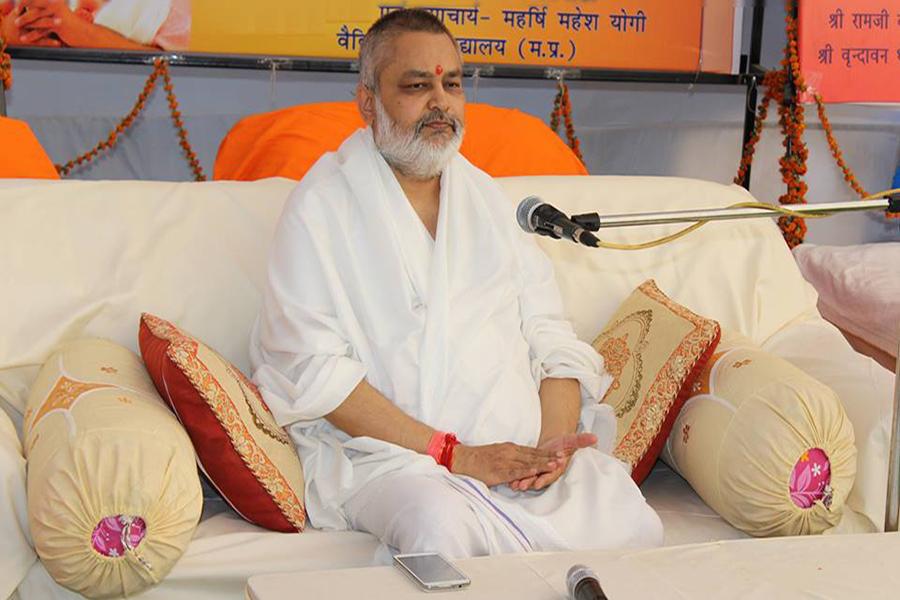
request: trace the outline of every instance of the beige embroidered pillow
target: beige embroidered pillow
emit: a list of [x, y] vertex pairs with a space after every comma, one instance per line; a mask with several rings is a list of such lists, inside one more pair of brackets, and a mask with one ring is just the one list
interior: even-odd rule
[[639, 286], [620, 306], [603, 331], [593, 342], [593, 346], [604, 358], [606, 369], [615, 379], [602, 401], [612, 406], [618, 419], [617, 437], [613, 455], [632, 467], [632, 477], [638, 484], [648, 475], [660, 453], [677, 414], [698, 374], [711, 355], [719, 339], [720, 329], [716, 321], [702, 317], [673, 301], [660, 291], [652, 279]]
[[661, 457], [687, 480], [702, 499], [733, 526], [755, 536], [818, 534], [840, 522], [845, 500], [853, 485], [856, 469], [856, 452], [852, 427], [835, 392], [780, 357], [764, 352], [739, 335], [727, 335], [716, 355], [705, 368], [676, 421]]
[[28, 470], [27, 485], [29, 521], [35, 548], [47, 572], [61, 585], [90, 598], [109, 598], [136, 594], [162, 580], [184, 553], [201, 516], [202, 496], [193, 449], [185, 431], [160, 399], [138, 356], [107, 340], [89, 339], [68, 343], [45, 362], [31, 390], [24, 419], [24, 439]]

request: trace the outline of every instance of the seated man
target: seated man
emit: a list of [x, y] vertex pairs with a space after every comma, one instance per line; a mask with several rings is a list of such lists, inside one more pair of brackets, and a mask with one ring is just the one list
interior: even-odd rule
[[255, 379], [277, 421], [287, 428], [304, 464], [308, 517], [315, 528], [366, 530], [401, 552], [438, 551], [455, 558], [510, 552], [649, 546], [662, 543], [662, 525], [621, 463], [594, 445], [612, 448], [616, 423], [610, 406], [598, 404], [611, 381], [597, 352], [576, 338], [564, 312], [549, 260], [516, 225], [514, 209], [496, 183], [457, 153], [463, 136], [464, 99], [461, 57], [452, 35], [437, 18], [422, 10], [400, 10], [384, 16], [370, 28], [362, 44], [357, 101], [368, 127], [355, 133], [334, 153], [324, 155], [303, 179], [287, 202], [274, 238], [262, 311], [252, 333], [251, 352]]

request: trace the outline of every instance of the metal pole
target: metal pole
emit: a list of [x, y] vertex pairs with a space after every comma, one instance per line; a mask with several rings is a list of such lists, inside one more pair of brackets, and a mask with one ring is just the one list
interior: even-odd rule
[[6, 107], [6, 103], [5, 90], [2, 84], [0, 84], [0, 117], [3, 117], [7, 116]]
[[[609, 215], [601, 216], [597, 212], [573, 216], [572, 220], [593, 231], [604, 228], [665, 224], [687, 222], [727, 220], [749, 218], [776, 217], [781, 216], [777, 211], [760, 208], [715, 208], [707, 209]], [[879, 199], [792, 206], [790, 210], [805, 215], [826, 215], [867, 210], [887, 210], [890, 205], [890, 199]]]
[[[747, 89], [745, 106], [744, 127], [741, 148], [741, 154], [752, 136], [755, 122], [758, 100], [758, 86], [759, 80], [756, 72], [760, 70], [764, 16], [764, 0], [754, 0], [753, 6], [752, 19], [751, 41], [746, 63], [744, 67], [744, 73], [750, 76], [746, 80]], [[743, 186], [749, 190], [752, 167], [748, 166]]]
[[893, 413], [893, 420], [891, 432], [885, 515], [885, 532], [898, 532], [898, 518], [900, 518], [900, 348], [898, 348], [898, 356], [896, 368]]

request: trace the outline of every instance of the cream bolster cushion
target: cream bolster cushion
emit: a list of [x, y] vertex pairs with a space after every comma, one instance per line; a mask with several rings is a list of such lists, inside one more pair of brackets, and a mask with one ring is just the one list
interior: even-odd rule
[[856, 471], [856, 452], [852, 427], [835, 392], [785, 360], [765, 352], [732, 334], [720, 345], [720, 351], [709, 362], [675, 422], [661, 458], [684, 477], [703, 500], [733, 526], [754, 536], [816, 534], [835, 526], [840, 520], [846, 498], [852, 488]]
[[139, 358], [129, 350], [106, 340], [88, 339], [68, 343], [48, 358], [39, 374], [28, 399], [24, 423], [25, 446], [28, 469], [27, 485], [29, 521], [35, 548], [46, 570], [59, 584], [90, 598], [108, 598], [134, 594], [162, 580], [184, 552], [198, 523], [203, 499], [193, 449], [186, 433], [158, 395]]

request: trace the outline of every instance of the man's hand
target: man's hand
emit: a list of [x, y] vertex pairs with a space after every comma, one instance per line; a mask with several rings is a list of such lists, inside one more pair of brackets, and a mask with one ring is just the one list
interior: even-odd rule
[[560, 468], [565, 455], [563, 450], [555, 447], [532, 448], [508, 442], [478, 446], [467, 446], [460, 444], [454, 450], [452, 466], [452, 473], [470, 476], [492, 486], [524, 479], [530, 479], [554, 472]]
[[21, 19], [25, 13], [25, 6], [20, 5], [6, 15], [2, 17], [2, 27], [0, 27], [0, 36], [10, 45], [18, 45], [30, 43], [22, 37], [27, 33], [25, 29], [17, 23]]
[[23, 15], [16, 20], [16, 24], [23, 30], [21, 37], [22, 43], [42, 45], [51, 45], [43, 42], [55, 42], [60, 45], [56, 37], [68, 46], [81, 47], [91, 47], [90, 34], [92, 24], [78, 17], [70, 8], [67, 2], [60, 0], [23, 0], [22, 8], [27, 9]]
[[544, 489], [562, 476], [566, 471], [572, 455], [579, 449], [594, 446], [597, 441], [596, 435], [589, 433], [583, 433], [577, 434], [573, 433], [555, 437], [542, 444], [537, 448], [552, 452], [559, 457], [556, 461], [558, 466], [554, 470], [533, 476], [519, 479], [510, 483], [510, 487], [514, 490], [520, 491]]

